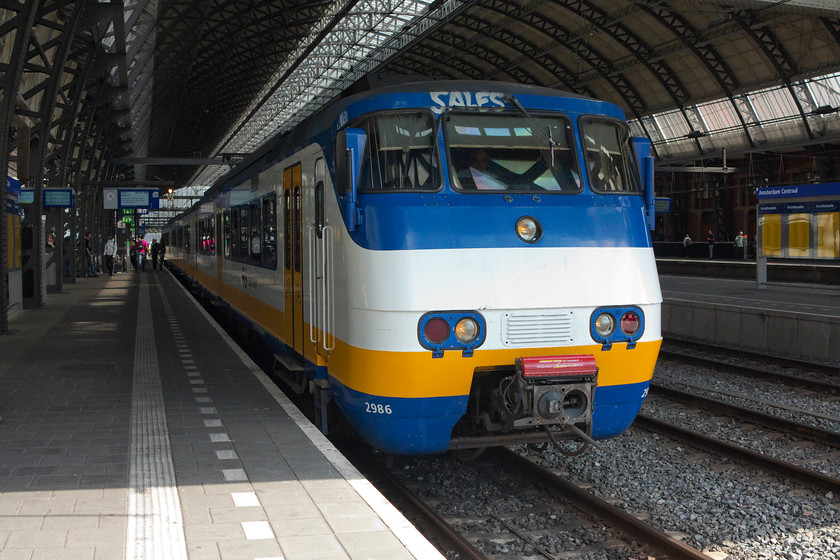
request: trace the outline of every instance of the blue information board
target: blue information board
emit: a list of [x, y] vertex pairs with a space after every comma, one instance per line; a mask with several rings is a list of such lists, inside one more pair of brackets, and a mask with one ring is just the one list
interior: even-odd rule
[[[42, 207], [52, 207], [69, 208], [75, 206], [75, 193], [73, 189], [69, 188], [51, 188], [47, 189], [42, 189]], [[34, 189], [22, 189], [19, 199], [19, 204], [30, 204], [34, 203]]]
[[129, 209], [134, 208], [159, 209], [159, 191], [156, 189], [118, 189], [119, 199], [119, 208]]
[[74, 193], [72, 189], [66, 188], [68, 189], [42, 189], [42, 205], [45, 207], [61, 207], [68, 208], [74, 206], [75, 198]]

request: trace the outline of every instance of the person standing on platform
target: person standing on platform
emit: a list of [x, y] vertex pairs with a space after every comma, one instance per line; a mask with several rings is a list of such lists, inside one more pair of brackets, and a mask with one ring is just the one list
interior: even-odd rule
[[146, 258], [148, 253], [148, 245], [144, 238], [139, 238], [137, 241], [137, 251], [138, 267], [138, 271], [145, 271]]
[[160, 265], [159, 263], [160, 271], [164, 270], [163, 269], [163, 268], [165, 257], [166, 249], [166, 245], [164, 240], [160, 240], [162, 241], [159, 244], [159, 257]]
[[158, 266], [159, 252], [160, 246], [156, 237], [151, 244], [151, 256], [153, 263], [153, 269], [158, 271]]
[[741, 260], [744, 258], [744, 251], [745, 237], [742, 230], [735, 239], [736, 259]]
[[135, 241], [131, 240], [128, 243], [128, 250], [129, 252], [131, 265], [133, 270], [138, 270], [137, 255], [137, 245]]
[[715, 237], [711, 228], [708, 232], [707, 238], [707, 242], [709, 250], [709, 259], [713, 259], [713, 254], [715, 242]]
[[86, 272], [86, 277], [98, 277], [95, 271], [94, 264], [94, 258], [91, 241], [92, 232], [88, 231], [85, 235], [85, 242]]
[[685, 258], [689, 258], [690, 256], [692, 241], [692, 240], [687, 232], [683, 240], [684, 252]]
[[112, 278], [114, 271], [114, 264], [117, 251], [117, 245], [113, 234], [109, 235], [104, 248], [105, 266], [105, 270], [107, 273], [108, 278]]

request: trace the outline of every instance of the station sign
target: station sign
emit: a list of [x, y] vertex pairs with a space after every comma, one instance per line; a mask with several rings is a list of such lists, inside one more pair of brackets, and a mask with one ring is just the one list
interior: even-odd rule
[[128, 209], [159, 209], [159, 203], [160, 197], [158, 189], [103, 189], [103, 206], [105, 210]]
[[7, 191], [9, 195], [16, 196], [20, 197], [22, 187], [22, 183], [18, 180], [11, 177], [7, 175]]
[[824, 196], [831, 197], [836, 197], [840, 196], [840, 182], [833, 182], [831, 183], [820, 183], [797, 185], [770, 187], [762, 187], [757, 190], [756, 196], [759, 201], [787, 198], [812, 198]]
[[670, 214], [671, 212], [672, 199], [667, 197], [655, 197], [655, 214]]
[[821, 201], [817, 202], [811, 201], [805, 202], [784, 203], [764, 204], [760, 204], [758, 209], [760, 214], [785, 214], [808, 213], [828, 213], [840, 211], [840, 201]]

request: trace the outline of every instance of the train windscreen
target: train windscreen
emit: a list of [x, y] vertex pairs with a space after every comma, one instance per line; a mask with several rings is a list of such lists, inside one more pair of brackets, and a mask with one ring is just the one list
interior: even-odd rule
[[454, 187], [464, 192], [523, 191], [529, 192], [568, 193], [579, 192], [581, 187], [579, 167], [575, 155], [572, 128], [567, 118], [556, 116], [534, 116], [519, 114], [452, 113], [443, 117], [451, 180]]
[[365, 130], [367, 139], [359, 176], [359, 190], [363, 192], [390, 190], [432, 191], [440, 188], [440, 177], [437, 153], [435, 149], [435, 123], [431, 113], [411, 111], [379, 114], [367, 117], [354, 126]]
[[639, 192], [639, 187], [630, 145], [632, 141], [627, 127], [621, 122], [603, 118], [587, 117], [581, 120], [581, 128], [586, 156], [589, 181], [591, 188], [596, 191], [605, 192]]

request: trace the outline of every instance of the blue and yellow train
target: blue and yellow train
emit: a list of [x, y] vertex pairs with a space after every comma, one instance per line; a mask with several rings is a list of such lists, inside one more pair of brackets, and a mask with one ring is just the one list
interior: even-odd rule
[[419, 454], [472, 449], [517, 442], [588, 442], [621, 434], [633, 421], [648, 390], [660, 344], [660, 291], [649, 231], [653, 173], [642, 142], [634, 141], [618, 106], [551, 89], [494, 82], [428, 81], [371, 90], [335, 101], [292, 131], [274, 139], [215, 184], [191, 210], [171, 222], [166, 230], [168, 261], [274, 344], [284, 377], [299, 392], [311, 391], [322, 405], [330, 399], [360, 435], [376, 449], [393, 454]]

